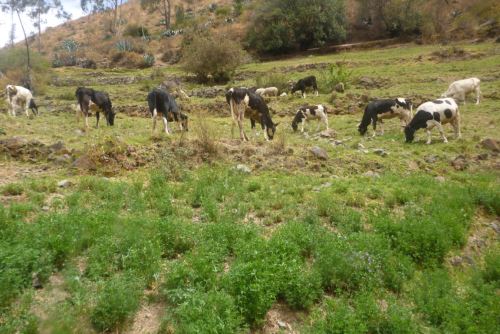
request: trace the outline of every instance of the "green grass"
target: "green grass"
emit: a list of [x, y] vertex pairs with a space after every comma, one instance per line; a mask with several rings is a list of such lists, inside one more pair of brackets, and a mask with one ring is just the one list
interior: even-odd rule
[[[280, 139], [270, 143], [250, 135], [253, 143], [236, 145], [231, 139], [231, 120], [218, 110], [199, 115], [190, 110], [190, 131], [184, 135], [151, 135], [151, 119], [118, 114], [114, 127], [91, 128], [82, 135], [66, 100], [75, 87], [50, 87], [47, 93], [60, 113], [43, 112], [35, 119], [0, 117], [7, 137], [20, 136], [50, 144], [62, 139], [68, 148], [101, 156], [125, 153], [130, 145], [140, 156], [153, 157], [142, 166], [129, 170], [103, 163], [93, 174], [49, 166], [51, 173], [6, 179], [0, 188], [0, 333], [127, 331], [142, 305], [155, 304], [164, 308], [158, 327], [160, 333], [244, 333], [262, 326], [270, 309], [280, 303], [298, 318], [293, 328], [303, 333], [494, 333], [498, 327], [498, 265], [500, 257], [496, 237], [489, 237], [473, 258], [474, 265], [451, 268], [448, 259], [471, 246], [467, 243], [474, 231], [492, 229], [478, 223], [478, 217], [491, 222], [499, 213], [499, 175], [495, 167], [499, 158], [477, 145], [483, 137], [497, 138], [499, 100], [486, 97], [479, 107], [469, 103], [462, 110], [464, 139], [442, 144], [435, 134], [432, 146], [423, 144], [424, 133], [419, 132], [416, 144], [404, 144], [398, 122], [386, 121], [384, 137], [360, 138], [356, 130], [361, 114], [330, 115], [330, 124], [344, 144], [335, 146], [325, 140], [294, 134], [289, 126], [294, 109], [303, 103], [324, 103], [329, 96], [272, 100], [270, 104], [274, 111], [288, 113], [283, 117], [272, 115], [277, 122]], [[353, 71], [353, 81], [346, 94], [338, 94], [337, 108], [344, 110], [352, 103], [357, 111], [363, 108], [347, 94], [369, 93], [371, 97], [402, 96], [433, 98], [442, 93], [451, 79], [474, 75], [483, 78], [483, 95], [490, 96], [498, 86], [499, 58], [493, 43], [462, 45], [468, 52], [482, 52], [484, 57], [450, 62], [429, 61], [425, 58], [440, 46], [404, 46], [245, 65], [239, 72], [257, 71], [264, 78], [297, 78], [307, 73], [284, 73], [284, 67], [313, 63], [347, 61], [347, 68]], [[142, 87], [152, 79], [129, 85], [95, 86], [109, 91], [116, 105], [145, 105]], [[210, 140], [217, 146], [209, 155], [198, 142], [200, 119], [211, 122]], [[390, 84], [379, 89], [365, 90], [356, 86], [355, 79], [360, 76], [388, 78]], [[102, 70], [106, 77], [138, 76], [151, 78], [152, 69], [142, 70]], [[3, 155], [0, 162], [12, 169], [29, 170], [43, 163], [24, 163]], [[55, 75], [84, 80], [89, 71], [78, 69], [56, 69]], [[311, 157], [307, 149], [316, 144], [326, 149], [330, 159], [321, 162]], [[449, 162], [463, 154], [471, 165], [463, 171], [456, 171]], [[61, 289], [65, 296], [60, 304], [42, 297]], [[179, 104], [215, 106], [213, 99], [197, 99]], [[250, 174], [239, 173], [234, 167], [241, 162], [253, 168]], [[57, 181], [70, 177], [74, 185], [68, 188], [57, 188]], [[234, 85], [253, 85], [256, 79], [252, 74]], [[164, 74], [183, 74], [177, 67], [161, 69]], [[35, 277], [45, 286], [40, 292], [31, 287]], [[384, 158], [373, 153], [374, 148], [383, 148], [390, 154]], [[362, 175], [369, 170], [380, 173], [378, 179]], [[54, 286], [55, 275], [62, 278], [61, 286]], [[487, 160], [476, 159], [481, 153], [489, 153]], [[224, 106], [223, 96], [214, 100]], [[361, 143], [369, 153], [358, 150]], [[112, 178], [102, 178], [112, 170]]]

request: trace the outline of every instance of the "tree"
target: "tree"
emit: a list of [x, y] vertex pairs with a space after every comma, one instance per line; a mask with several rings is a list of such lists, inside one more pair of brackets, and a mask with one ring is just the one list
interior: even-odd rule
[[148, 9], [150, 13], [151, 12], [154, 12], [158, 10], [164, 18], [164, 20], [165, 30], [166, 30], [170, 29], [171, 23], [171, 9], [172, 3], [171, 5], [172, 0], [142, 0], [140, 1], [142, 9]]
[[60, 0], [35, 0], [35, 4], [31, 9], [29, 13], [30, 17], [35, 20], [34, 26], [38, 29], [38, 52], [41, 52], [41, 37], [42, 23], [46, 22], [41, 18], [45, 15], [51, 10], [56, 10], [56, 16], [59, 18], [70, 19], [71, 15], [65, 11], [62, 4]]
[[81, 6], [82, 10], [86, 13], [93, 13], [111, 11], [113, 14], [113, 18], [112, 23], [110, 28], [112, 33], [116, 34], [117, 30], [118, 16], [118, 10], [123, 1], [121, 0], [81, 0]]
[[21, 27], [23, 32], [26, 49], [27, 60], [26, 67], [26, 80], [25, 78], [27, 88], [31, 89], [32, 84], [31, 75], [31, 64], [30, 51], [29, 44], [24, 25], [21, 18], [21, 14], [28, 10], [28, 9], [34, 5], [34, 0], [9, 0], [0, 2], [0, 8], [3, 12], [7, 12], [16, 13]]
[[336, 42], [344, 40], [346, 35], [346, 29], [344, 0], [312, 0], [308, 1], [296, 0], [269, 0], [261, 3], [260, 9], [257, 11], [248, 33], [247, 40], [250, 47], [260, 53], [282, 53], [297, 49], [305, 49], [323, 45], [328, 42]]

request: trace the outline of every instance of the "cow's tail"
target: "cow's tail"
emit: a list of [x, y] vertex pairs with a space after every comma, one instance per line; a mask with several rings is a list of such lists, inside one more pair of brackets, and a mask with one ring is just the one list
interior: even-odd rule
[[35, 102], [33, 98], [32, 98], [29, 103], [29, 107], [33, 112], [36, 115], [38, 115], [38, 107]]
[[367, 131], [368, 127], [370, 124], [372, 120], [369, 104], [365, 109], [362, 119], [358, 127], [358, 130], [361, 135], [364, 135]]

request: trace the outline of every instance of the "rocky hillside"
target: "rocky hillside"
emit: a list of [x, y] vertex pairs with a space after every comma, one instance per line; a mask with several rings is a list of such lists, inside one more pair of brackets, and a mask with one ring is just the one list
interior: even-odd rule
[[[130, 59], [120, 62], [113, 58], [120, 47], [118, 43], [127, 42], [125, 46], [140, 55], [153, 55], [157, 64], [176, 62], [176, 53], [182, 40], [182, 32], [187, 32], [195, 26], [204, 29], [228, 30], [235, 39], [243, 39], [260, 0], [244, 0], [242, 15], [234, 16], [233, 0], [173, 0], [172, 30], [167, 32], [161, 23], [162, 17], [159, 12], [151, 13], [141, 8], [139, 0], [130, 0], [119, 8], [119, 24], [117, 34], [110, 33], [112, 17], [111, 13], [94, 14], [71, 21], [57, 27], [48, 29], [43, 35], [43, 54], [53, 61], [65, 46], [65, 41], [74, 41], [78, 43], [77, 57], [83, 59], [93, 59], [99, 67], [120, 66], [127, 61], [134, 63]], [[491, 0], [482, 1], [478, 0], [433, 0], [426, 2], [422, 9], [431, 20], [432, 27], [424, 26], [424, 34], [428, 41], [447, 39], [468, 38], [479, 36], [493, 37], [498, 34], [498, 15], [500, 5]], [[347, 34], [347, 43], [376, 40], [391, 37], [375, 9], [367, 9], [359, 4], [364, 2], [357, 0], [346, 0]], [[179, 30], [183, 30], [180, 34], [176, 34]], [[380, 0], [372, 3], [384, 2]]]

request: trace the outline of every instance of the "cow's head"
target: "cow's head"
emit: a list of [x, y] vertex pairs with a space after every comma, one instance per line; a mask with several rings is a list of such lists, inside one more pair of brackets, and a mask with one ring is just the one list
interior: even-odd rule
[[362, 136], [366, 134], [368, 128], [367, 126], [363, 126], [361, 121], [358, 125], [358, 130], [360, 134], [361, 136], [362, 134]]
[[188, 131], [188, 116], [182, 113], [181, 112], [180, 120], [182, 127], [185, 130], [183, 131]]
[[7, 85], [6, 88], [7, 93], [9, 97], [10, 97], [17, 94], [17, 90], [16, 86], [12, 85]]
[[405, 138], [406, 136], [406, 141], [407, 143], [411, 143], [414, 139], [415, 129], [409, 126], [409, 125], [404, 128]]
[[291, 124], [293, 131], [297, 131], [298, 127], [298, 125], [302, 120], [305, 116], [303, 112], [300, 110], [298, 110], [293, 120], [292, 119], [292, 124]]
[[111, 108], [109, 112], [107, 114], [106, 112], [106, 117], [108, 124], [108, 125], [112, 126], [114, 125], [114, 121], [116, 113], [115, 114], [114, 108]]
[[267, 135], [270, 140], [272, 140], [274, 136], [276, 131], [276, 127], [277, 127], [279, 123], [274, 124], [273, 122], [272, 127], [266, 127], [266, 129]]

